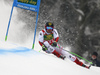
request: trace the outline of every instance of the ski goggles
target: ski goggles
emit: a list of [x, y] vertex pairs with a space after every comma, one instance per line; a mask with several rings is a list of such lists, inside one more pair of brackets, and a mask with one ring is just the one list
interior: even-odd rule
[[47, 30], [51, 29], [52, 30], [54, 28], [50, 27], [46, 27]]

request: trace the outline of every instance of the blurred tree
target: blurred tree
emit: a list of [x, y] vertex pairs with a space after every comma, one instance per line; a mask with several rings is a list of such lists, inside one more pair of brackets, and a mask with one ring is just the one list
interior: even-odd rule
[[[76, 48], [76, 50], [72, 50], [72, 51], [77, 53], [78, 54], [82, 56], [82, 55], [86, 56], [85, 55], [84, 53], [88, 52], [88, 56], [90, 57], [90, 55], [93, 51], [97, 51], [98, 48], [100, 48], [100, 37], [99, 39], [100, 35], [100, 31], [99, 28], [100, 30], [100, 25], [98, 24], [100, 24], [99, 20], [100, 22], [99, 16], [100, 18], [100, 9], [99, 11], [100, 7], [100, 1], [98, 0], [93, 1], [95, 0], [66, 0], [66, 3], [68, 3], [70, 7], [74, 12], [73, 14], [78, 14], [77, 23], [74, 21], [76, 23], [75, 25], [77, 28], [78, 33], [77, 38], [77, 40], [74, 40], [75, 44], [74, 43], [74, 48]], [[75, 17], [71, 17], [71, 19], [73, 18]], [[99, 49], [98, 53], [100, 51]], [[89, 34], [87, 33], [90, 32]], [[74, 20], [76, 20], [75, 18]]]

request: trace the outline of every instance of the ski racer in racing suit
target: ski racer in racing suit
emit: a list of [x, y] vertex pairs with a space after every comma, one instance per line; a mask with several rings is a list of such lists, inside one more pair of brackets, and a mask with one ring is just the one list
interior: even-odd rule
[[69, 58], [70, 60], [81, 66], [88, 68], [86, 65], [85, 65], [75, 57], [75, 56], [64, 50], [63, 49], [58, 43], [57, 45], [58, 39], [59, 41], [59, 36], [57, 31], [58, 30], [54, 29], [54, 24], [50, 22], [47, 22], [45, 25], [45, 29], [43, 29], [43, 30], [39, 32], [39, 43], [42, 47], [42, 50], [46, 52], [47, 53], [51, 53], [60, 58], [65, 59], [65, 57]]

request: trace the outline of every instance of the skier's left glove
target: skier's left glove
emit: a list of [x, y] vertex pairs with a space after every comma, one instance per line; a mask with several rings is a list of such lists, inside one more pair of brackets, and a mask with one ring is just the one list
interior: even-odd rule
[[51, 46], [56, 47], [57, 46], [57, 42], [55, 40], [51, 45]]
[[42, 50], [45, 51], [47, 50], [47, 47], [44, 45], [42, 45]]

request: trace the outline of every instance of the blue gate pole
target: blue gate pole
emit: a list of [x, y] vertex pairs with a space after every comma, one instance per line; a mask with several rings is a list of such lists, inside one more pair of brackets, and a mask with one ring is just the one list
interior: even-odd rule
[[35, 32], [34, 30], [35, 34], [34, 32], [34, 37], [32, 49], [34, 49], [35, 42], [36, 32], [37, 28], [38, 16], [39, 12], [37, 12], [36, 22], [35, 27]]
[[42, 0], [38, 0], [38, 7], [36, 20], [35, 29], [34, 38], [33, 42], [32, 49], [34, 49], [35, 41], [36, 33], [38, 20], [39, 9], [41, 1]]
[[8, 26], [5, 38], [5, 41], [7, 41], [7, 39], [9, 28], [10, 24], [13, 11], [14, 6], [14, 2], [12, 7], [10, 16]]

